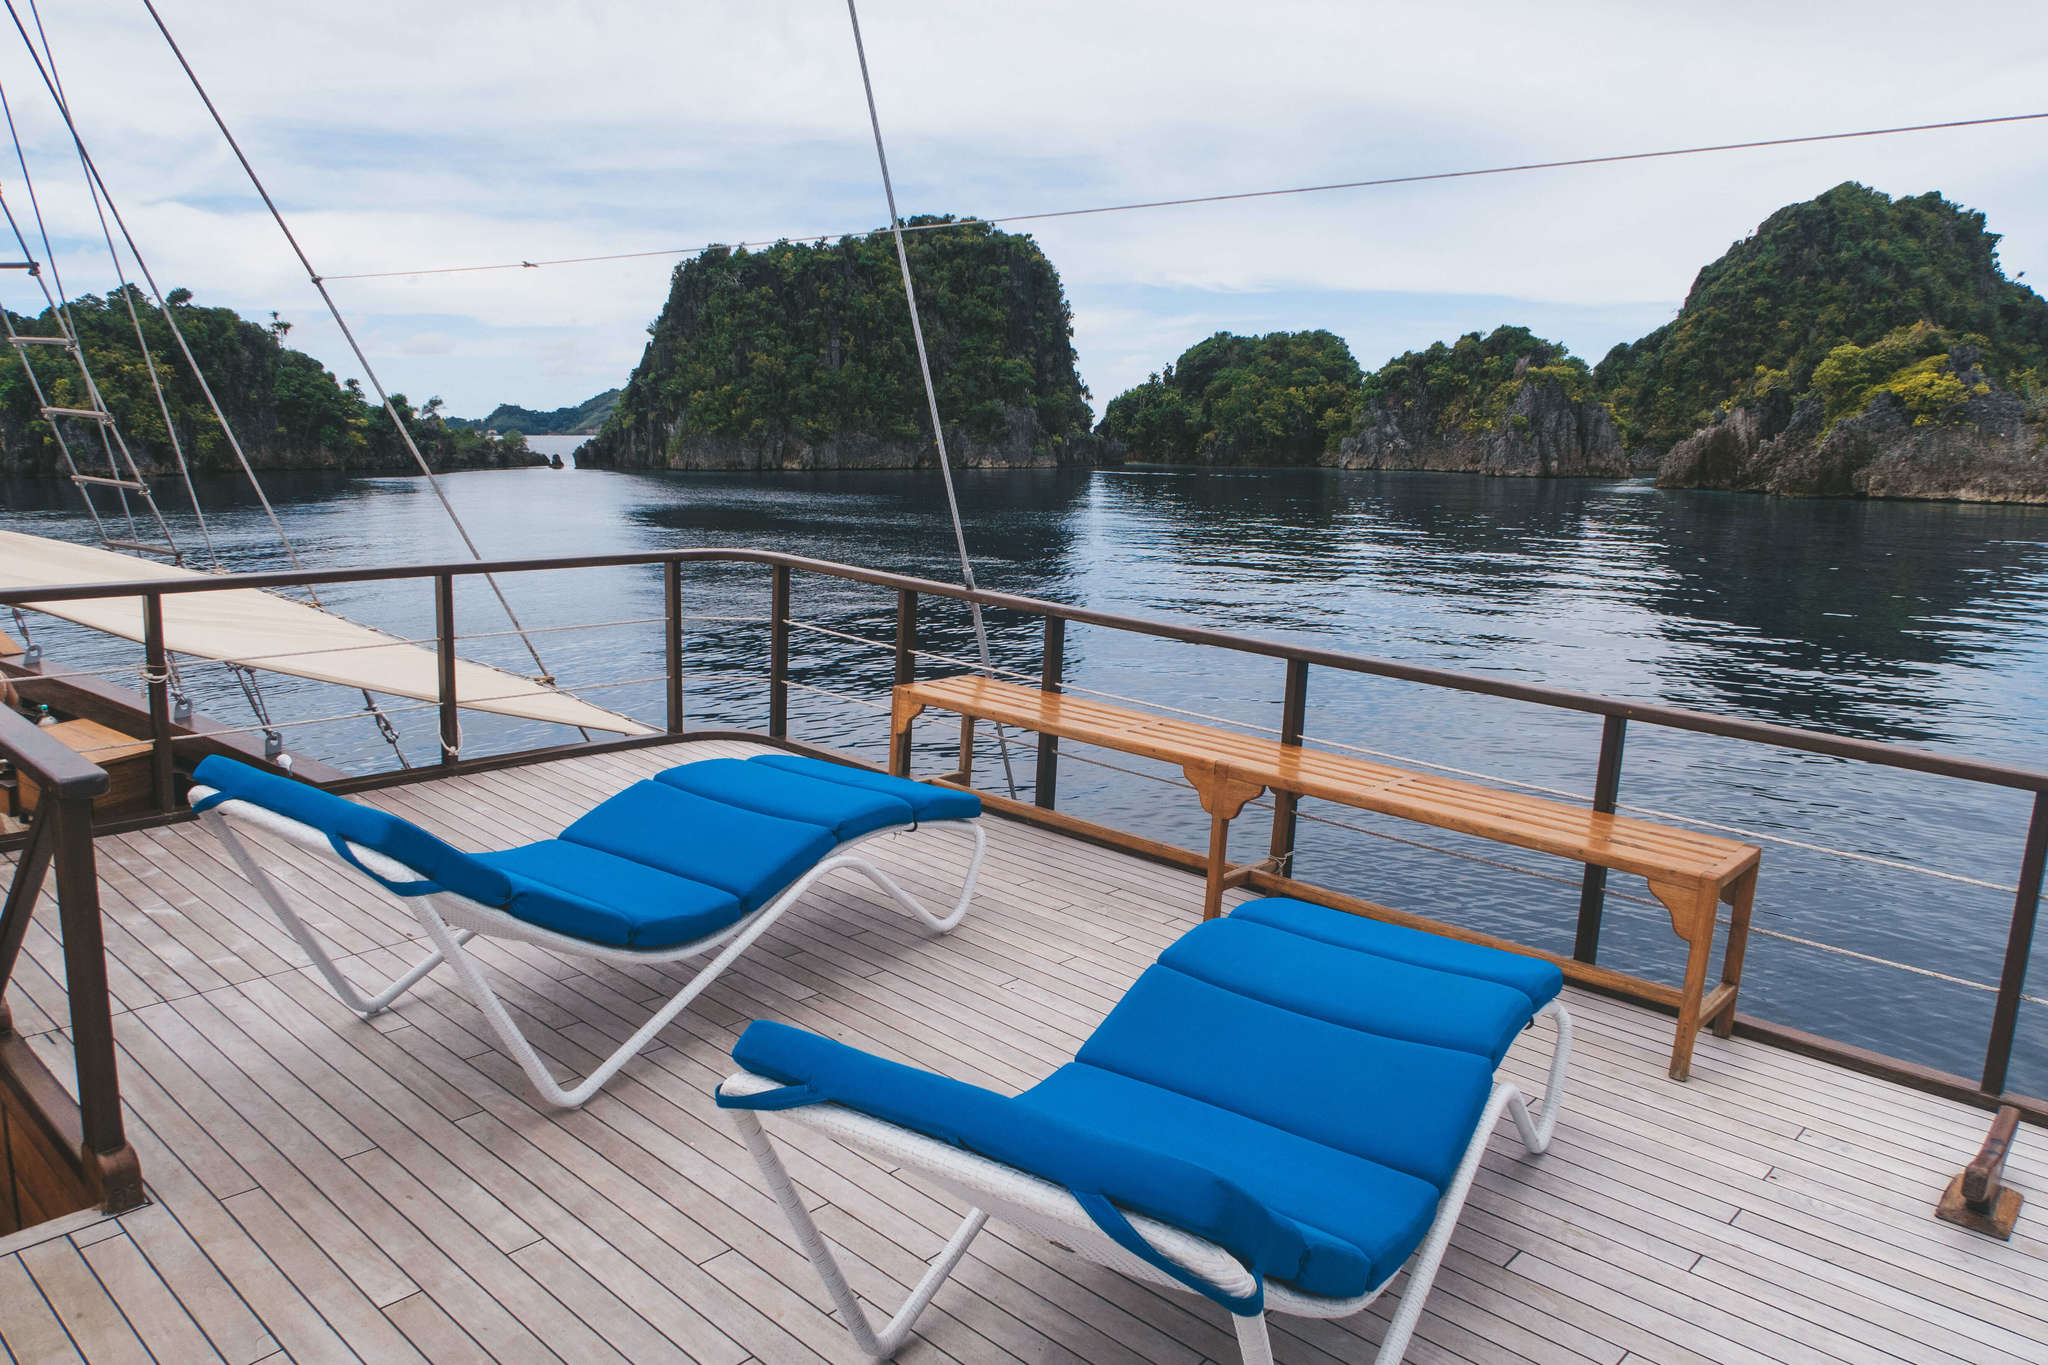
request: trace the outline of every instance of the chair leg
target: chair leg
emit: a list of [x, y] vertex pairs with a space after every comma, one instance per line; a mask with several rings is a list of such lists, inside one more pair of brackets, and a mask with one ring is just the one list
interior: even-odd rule
[[943, 914], [934, 914], [878, 866], [858, 855], [845, 855], [845, 865], [852, 867], [885, 892], [901, 910], [920, 920], [937, 932], [948, 932], [962, 921], [971, 903], [986, 850], [986, 833], [980, 821], [975, 819], [968, 826], [973, 842], [973, 852], [960, 894], [954, 905]]
[[1552, 1017], [1556, 1035], [1552, 1060], [1540, 1109], [1533, 1119], [1526, 1099], [1516, 1090], [1508, 1098], [1508, 1111], [1528, 1152], [1539, 1155], [1546, 1151], [1552, 1140], [1562, 1106], [1572, 1042], [1572, 1027], [1569, 1014], [1561, 1002], [1553, 1000], [1537, 1017]]
[[[200, 817], [223, 844], [245, 878], [249, 880], [339, 999], [364, 1019], [379, 1014], [416, 985], [445, 960], [445, 954], [438, 946], [373, 996], [365, 996], [343, 975], [317, 934], [307, 925], [225, 818], [209, 813]], [[458, 946], [474, 936], [473, 931], [463, 930], [453, 934], [453, 942]]]
[[1243, 1365], [1273, 1365], [1273, 1357], [1266, 1315], [1261, 1312], [1253, 1315], [1233, 1315], [1233, 1322]]
[[547, 1103], [563, 1109], [580, 1108], [684, 1010], [766, 931], [794, 899], [785, 897], [756, 912], [754, 919], [740, 932], [675, 995], [598, 1066], [572, 1087], [563, 1088], [520, 1030], [472, 956], [464, 951], [456, 934], [432, 905], [433, 897], [421, 897], [416, 903], [417, 911], [437, 949], [447, 957], [474, 1004], [484, 1014], [503, 1045]]
[[[801, 1249], [817, 1272], [859, 1350], [876, 1362], [892, 1358], [907, 1342], [916, 1321], [965, 1254], [988, 1219], [985, 1210], [972, 1209], [899, 1310], [878, 1332], [843, 1274], [829, 1245], [812, 1219], [757, 1116], [752, 1110], [737, 1109], [729, 1111], [775, 1200], [789, 1222]], [[1257, 1365], [1270, 1365], [1271, 1356], [1257, 1357]]]

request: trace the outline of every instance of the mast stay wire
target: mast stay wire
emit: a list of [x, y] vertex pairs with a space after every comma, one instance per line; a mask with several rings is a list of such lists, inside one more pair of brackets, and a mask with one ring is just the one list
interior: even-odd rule
[[[189, 499], [206, 554], [216, 572], [222, 568], [168, 405], [159, 375], [135, 305], [129, 280], [111, 234], [100, 190], [71, 118], [54, 57], [33, 0], [29, 0], [53, 85], [53, 95], [71, 133], [81, 168], [123, 300], [165, 428], [173, 459]], [[25, 153], [16, 138], [17, 153]]]
[[[484, 558], [420, 450], [343, 315], [254, 168], [151, 0], [142, 2], [231, 150], [282, 233], [364, 372], [404, 444], [474, 560]], [[495, 576], [487, 573], [484, 578], [539, 670], [537, 681], [553, 689], [556, 683]], [[586, 740], [589, 731], [577, 727]]]
[[[964, 586], [971, 592], [978, 591], [950, 468], [948, 452], [903, 235], [874, 94], [854, 0], [846, 1], [888, 208], [892, 233], [906, 298], [919, 367], [930, 416]], [[993, 665], [980, 602], [969, 600], [970, 614], [982, 671], [992, 675]], [[1005, 726], [995, 725], [1009, 797], [1016, 799], [1017, 790]]]
[[[949, 222], [901, 227], [902, 232], [918, 232], [969, 224], [1000, 226], [1004, 224], [1432, 182], [1770, 148], [2047, 120], [2048, 111], [1909, 125], [1574, 158], [1251, 191], [1244, 191], [994, 216], [954, 218]], [[650, 258], [690, 256], [718, 247], [735, 249], [773, 246], [780, 242], [821, 243], [839, 238], [876, 235], [884, 228], [864, 228], [842, 232], [811, 234], [585, 256], [328, 275], [329, 281], [375, 279], [527, 269]]]
[[[5, 211], [9, 225], [60, 333], [69, 339], [71, 355], [84, 386], [87, 401], [109, 420], [95, 421], [120, 510], [128, 526], [130, 544], [138, 543], [141, 536], [119, 467], [125, 461], [128, 483], [142, 484], [141, 475], [103, 399], [89, 365], [61, 284], [61, 273], [33, 181], [4, 90], [0, 86], [0, 100], [43, 247], [41, 260], [50, 267], [50, 277], [45, 279], [11, 209]], [[111, 541], [93, 503], [89, 482], [85, 482], [62, 433], [61, 418], [43, 413], [102, 540]], [[183, 559], [175, 538], [145, 485], [142, 498], [156, 521], [168, 553], [175, 559]], [[14, 342], [39, 404], [49, 406], [40, 381], [24, 347]], [[11, 320], [6, 329], [10, 341], [15, 341]], [[115, 457], [116, 441], [120, 446], [121, 461]]]
[[[39, 55], [12, 0], [6, 0], [7, 9], [73, 141], [109, 254], [166, 429], [167, 436], [212, 566], [217, 573], [223, 569], [168, 407], [168, 403], [130, 292], [130, 284], [107, 222], [110, 213], [156, 305], [277, 538], [295, 568], [305, 567], [294, 542], [286, 531], [208, 379], [198, 361], [85, 144], [71, 112], [37, 0], [28, 1], [42, 51]], [[229, 666], [271, 739], [279, 734], [270, 724], [260, 679], [255, 670]], [[404, 767], [410, 767], [393, 727], [368, 689], [360, 689], [364, 706]], [[7, 119], [26, 183], [25, 151], [14, 128], [10, 108]], [[309, 585], [302, 589], [315, 607], [323, 607], [316, 588]], [[184, 689], [173, 660], [167, 664], [181, 695]]]

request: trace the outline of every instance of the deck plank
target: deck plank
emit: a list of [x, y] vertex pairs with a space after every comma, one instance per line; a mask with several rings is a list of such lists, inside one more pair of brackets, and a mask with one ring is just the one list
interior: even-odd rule
[[[769, 1015], [997, 1088], [1020, 1088], [1066, 1058], [1138, 972], [1200, 912], [1200, 878], [1022, 824], [992, 820], [982, 897], [956, 934], [933, 938], [856, 879], [825, 884], [582, 1112], [541, 1107], [466, 998], [440, 977], [367, 1024], [335, 1001], [201, 825], [179, 824], [102, 840], [116, 1028], [131, 1133], [156, 1202], [107, 1226], [0, 1257], [0, 1345], [16, 1359], [463, 1360], [503, 1358], [805, 1364], [853, 1359], [835, 1315], [710, 1093], [746, 1020]], [[2029, 1215], [2011, 1243], [1992, 1243], [1931, 1219], [1933, 1196], [1982, 1140], [1983, 1113], [1750, 1042], [1702, 1037], [1690, 1084], [1667, 1080], [1668, 1019], [1572, 990], [1577, 1035], [1570, 1100], [1551, 1155], [1531, 1161], [1508, 1139], [1489, 1152], [1408, 1360], [1457, 1364], [1619, 1365], [1965, 1363], [2048, 1359], [2047, 1242]], [[1222, 1313], [1091, 1266], [1015, 1229], [991, 1229], [939, 1297], [903, 1361], [1199, 1362], [1235, 1359]], [[592, 803], [676, 761], [756, 752], [735, 741], [704, 741], [434, 780], [365, 797], [472, 849], [550, 836]], [[812, 1136], [789, 1144], [789, 1170], [863, 1293], [893, 1305], [962, 1213], [949, 1194]], [[588, 1067], [684, 978], [688, 967], [612, 969], [497, 942], [478, 951], [549, 1063], [565, 1073]], [[405, 910], [301, 849], [261, 845], [357, 981], [388, 977], [421, 951]], [[13, 997], [17, 1021], [53, 1063], [65, 1056], [61, 950], [43, 916], [30, 932]], [[1287, 1365], [1330, 1365], [1369, 1357], [1397, 1301], [1390, 1297], [1350, 1322], [1276, 1321], [1276, 1354]], [[964, 843], [916, 836], [870, 846], [910, 886], [942, 896], [966, 867]], [[2048, 1155], [2026, 1130], [2009, 1169], [2015, 1182], [2048, 1185]], [[1508, 1060], [1509, 1075], [1540, 1089], [1548, 1045], [1532, 1037]]]

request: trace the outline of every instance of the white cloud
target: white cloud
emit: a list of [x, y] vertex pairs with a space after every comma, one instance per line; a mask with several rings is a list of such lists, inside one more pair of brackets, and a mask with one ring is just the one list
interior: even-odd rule
[[[868, 0], [862, 17], [904, 210], [1002, 213], [1401, 174], [2035, 110], [2048, 51], [2035, 4], [1986, 4], [1972, 11], [1973, 42], [1930, 42], [1924, 4], [1723, 4], [1690, 12], [1641, 4], [1362, 6], [1348, 3], [938, 5]], [[829, 0], [734, 5], [364, 1], [345, 8], [164, 0], [160, 7], [320, 269], [331, 274], [642, 250], [872, 226], [883, 213], [843, 8]], [[1391, 348], [1454, 334], [1502, 310], [1593, 355], [1675, 308], [1696, 270], [1776, 208], [1853, 177], [1897, 194], [1937, 189], [1988, 214], [2008, 269], [2048, 278], [2048, 124], [2022, 125], [1026, 224], [1062, 271], [1075, 309], [1083, 372], [1100, 403], [1217, 326], [1333, 326], [1374, 366]], [[344, 375], [360, 372], [141, 9], [130, 0], [82, 0], [44, 15], [82, 128], [162, 281], [260, 317], [275, 308], [298, 324], [291, 336]], [[551, 408], [623, 381], [663, 300], [670, 259], [333, 284], [389, 385], [477, 414], [504, 400]], [[75, 166], [24, 52], [0, 60], [73, 289], [109, 282]]]

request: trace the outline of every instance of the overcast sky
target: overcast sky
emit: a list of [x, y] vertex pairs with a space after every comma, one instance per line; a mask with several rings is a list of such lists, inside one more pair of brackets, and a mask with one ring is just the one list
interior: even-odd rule
[[[2048, 110], [2048, 34], [2038, 3], [1972, 5], [1965, 19], [1924, 3], [1395, 4], [1099, 0], [1004, 5], [866, 0], [862, 17], [902, 211], [987, 215]], [[886, 220], [844, 6], [836, 0], [748, 3], [159, 0], [159, 7], [324, 275], [487, 263], [867, 229]], [[2048, 122], [1065, 220], [1029, 226], [1065, 280], [1084, 380], [1100, 405], [1210, 332], [1329, 327], [1372, 369], [1399, 351], [1510, 321], [1562, 340], [1590, 360], [1670, 318], [1697, 270], [1778, 207], [1854, 178], [1896, 195], [1935, 190], [1987, 214], [2007, 271], [2048, 278]], [[347, 377], [356, 366], [137, 0], [45, 0], [45, 22], [82, 131], [164, 288], [295, 324], [290, 338]], [[623, 382], [663, 301], [674, 258], [333, 284], [388, 385], [476, 416], [502, 401], [553, 408]], [[67, 142], [21, 44], [9, 37], [0, 64], [71, 292], [112, 283]], [[41, 305], [10, 272], [0, 298], [18, 312]], [[16, 169], [0, 171], [8, 205], [26, 215]]]

